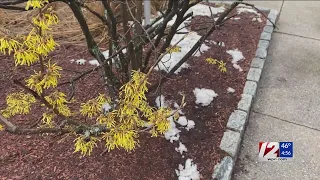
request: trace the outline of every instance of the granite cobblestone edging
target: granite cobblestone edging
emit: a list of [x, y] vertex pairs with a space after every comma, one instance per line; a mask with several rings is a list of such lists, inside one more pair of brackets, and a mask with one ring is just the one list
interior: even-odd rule
[[[212, 177], [215, 180], [228, 180], [232, 179], [233, 170], [240, 150], [240, 145], [242, 141], [244, 134], [245, 129], [249, 116], [251, 105], [256, 94], [257, 88], [259, 83], [262, 70], [267, 57], [267, 53], [274, 28], [272, 23], [267, 20], [267, 22], [261, 34], [257, 49], [256, 54], [251, 63], [250, 68], [247, 75], [247, 80], [244, 87], [242, 97], [238, 104], [237, 108], [230, 116], [227, 124], [227, 128], [220, 143], [220, 148], [228, 154], [227, 156], [223, 158], [221, 162], [215, 166], [214, 171]], [[278, 11], [273, 9], [269, 9], [262, 7], [257, 7], [262, 11], [269, 12], [268, 17], [275, 25], [278, 15]]]

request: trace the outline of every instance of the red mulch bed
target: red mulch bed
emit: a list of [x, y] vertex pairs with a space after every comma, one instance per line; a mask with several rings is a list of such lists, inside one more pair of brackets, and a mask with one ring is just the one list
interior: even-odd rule
[[[220, 41], [225, 43], [225, 47], [207, 44], [211, 48], [199, 57], [188, 60], [191, 68], [185, 69], [178, 75], [171, 78], [162, 88], [161, 93], [169, 100], [180, 102], [182, 97], [177, 92], [185, 92], [187, 104], [183, 110], [187, 118], [195, 121], [196, 127], [189, 131], [182, 131], [180, 141], [189, 149], [184, 158], [175, 150], [179, 143], [173, 144], [161, 137], [153, 138], [148, 135], [140, 135], [140, 146], [133, 151], [128, 153], [122, 150], [115, 150], [101, 156], [100, 153], [104, 150], [103, 143], [99, 143], [99, 147], [95, 148], [92, 155], [82, 158], [77, 154], [73, 153], [73, 144], [74, 137], [71, 135], [67, 136], [41, 135], [21, 136], [0, 132], [0, 179], [97, 179], [120, 180], [166, 180], [177, 179], [175, 171], [179, 164], [183, 164], [187, 158], [191, 158], [197, 165], [203, 180], [211, 179], [213, 168], [226, 154], [218, 148], [229, 116], [236, 106], [242, 92], [251, 60], [254, 56], [259, 37], [266, 20], [262, 18], [264, 23], [252, 22], [253, 14], [239, 14], [240, 20], [230, 20], [222, 28], [211, 35], [208, 40]], [[27, 77], [32, 71], [24, 67], [14, 67], [14, 61], [8, 57], [0, 56], [0, 95], [0, 109], [5, 108], [5, 96], [11, 92], [21, 90], [12, 83], [13, 79]], [[78, 65], [68, 60], [82, 58], [90, 60], [90, 56], [86, 53], [76, 53], [85, 51], [83, 47], [61, 46], [53, 55], [53, 59], [64, 68], [62, 83], [80, 72], [95, 67], [90, 65]], [[99, 73], [93, 73], [80, 80], [76, 85], [75, 97], [80, 102], [96, 96], [103, 88], [99, 83]], [[207, 107], [196, 106], [193, 92], [194, 88], [207, 88], [213, 90], [220, 95]], [[239, 63], [244, 71], [240, 72], [232, 67], [231, 58], [225, 51], [236, 48], [240, 49], [246, 59]], [[207, 64], [204, 60], [209, 57], [220, 59], [227, 63], [227, 73], [220, 73], [216, 66]], [[41, 115], [35, 112], [27, 117], [17, 116], [11, 120], [15, 123], [21, 125], [29, 125]], [[195, 17], [192, 22], [198, 22], [208, 20], [206, 17]], [[157, 94], [150, 92], [149, 97], [152, 105]], [[237, 91], [233, 94], [227, 94], [227, 87], [232, 87]], [[63, 86], [62, 89], [68, 92], [68, 86]], [[191, 29], [200, 27], [191, 25]]]

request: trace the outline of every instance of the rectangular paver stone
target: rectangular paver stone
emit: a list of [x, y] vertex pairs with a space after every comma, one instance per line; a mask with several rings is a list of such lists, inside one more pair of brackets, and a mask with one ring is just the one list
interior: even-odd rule
[[271, 33], [263, 32], [262, 31], [260, 38], [262, 40], [266, 40], [270, 41], [271, 39]]
[[265, 59], [258, 58], [254, 58], [251, 63], [251, 67], [256, 68], [263, 69], [264, 65]]
[[255, 68], [250, 68], [248, 73], [247, 76], [247, 80], [258, 82], [259, 82], [262, 70], [261, 72], [261, 69]]
[[271, 9], [268, 15], [268, 17], [273, 23], [277, 23], [276, 22], [278, 14], [278, 11], [274, 9]]
[[265, 40], [259, 40], [258, 47], [259, 48], [261, 48], [267, 50], [269, 46], [269, 41]]
[[237, 109], [240, 110], [244, 111], [248, 113], [249, 113], [251, 107], [252, 101], [253, 96], [248, 94], [242, 94], [242, 97], [238, 104]]
[[270, 33], [270, 34], [274, 31], [274, 27], [272, 26], [265, 26], [263, 30], [263, 32]]
[[232, 176], [232, 172], [234, 167], [234, 163], [233, 159], [229, 156], [227, 156], [223, 158], [221, 162], [214, 167], [214, 172], [212, 176], [212, 179], [217, 180], [230, 180]]
[[253, 96], [254, 97], [255, 97], [257, 88], [257, 83], [253, 81], [246, 81], [245, 86], [243, 92], [244, 94], [248, 94]]
[[220, 144], [220, 148], [229, 154], [231, 157], [236, 158], [239, 150], [239, 146], [241, 141], [241, 137], [239, 132], [236, 132], [231, 130], [227, 130], [224, 134]]
[[256, 57], [260, 58], [264, 58], [263, 59], [267, 57], [267, 50], [264, 48], [258, 47], [258, 49], [256, 51]]
[[235, 110], [230, 116], [227, 124], [227, 128], [228, 128], [235, 131], [239, 132], [241, 136], [242, 136], [247, 120], [247, 113], [243, 111], [239, 110]]

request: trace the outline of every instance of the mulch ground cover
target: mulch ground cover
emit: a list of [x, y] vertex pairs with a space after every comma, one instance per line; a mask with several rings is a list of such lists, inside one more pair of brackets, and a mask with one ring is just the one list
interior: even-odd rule
[[[122, 150], [115, 150], [101, 155], [104, 149], [103, 143], [99, 143], [98, 147], [94, 149], [91, 156], [81, 157], [78, 153], [74, 153], [74, 136], [70, 135], [31, 135], [25, 136], [13, 135], [6, 132], [0, 132], [0, 179], [95, 179], [118, 180], [166, 180], [177, 179], [175, 171], [180, 164], [184, 165], [186, 159], [191, 158], [198, 167], [202, 179], [207, 180], [211, 179], [214, 167], [226, 154], [219, 149], [220, 141], [224, 132], [228, 118], [235, 109], [237, 104], [240, 99], [251, 60], [254, 56], [259, 38], [266, 20], [262, 15], [262, 23], [251, 20], [256, 15], [249, 13], [241, 13], [238, 20], [230, 20], [222, 27], [211, 35], [206, 42], [207, 46], [212, 47], [207, 51], [203, 52], [200, 57], [193, 57], [188, 60], [189, 68], [174, 76], [161, 88], [161, 94], [165, 96], [166, 100], [173, 102], [181, 102], [180, 91], [186, 95], [186, 105], [183, 110], [187, 118], [195, 121], [195, 128], [189, 131], [182, 131], [180, 140], [188, 149], [183, 158], [174, 148], [178, 146], [175, 141], [173, 144], [161, 137], [151, 138], [149, 134], [141, 134], [139, 140], [141, 145], [131, 152], [126, 152]], [[14, 67], [14, 62], [12, 58], [5, 56], [0, 56], [0, 109], [6, 108], [5, 99], [7, 94], [22, 90], [13, 84], [13, 79], [20, 79], [27, 76], [32, 72], [31, 68], [21, 67]], [[83, 71], [95, 67], [90, 65], [79, 65], [75, 63], [70, 63], [70, 59], [77, 59], [82, 58], [91, 59], [84, 47], [66, 46], [61, 46], [53, 54], [52, 59], [64, 68], [63, 77], [59, 82], [64, 82], [77, 75]], [[75, 97], [79, 103], [92, 98], [104, 90], [100, 83], [101, 81], [99, 73], [93, 73], [81, 79], [75, 86]], [[214, 90], [218, 95], [209, 106], [203, 107], [195, 105], [194, 88], [205, 88]], [[11, 120], [18, 125], [29, 126], [41, 116], [40, 109], [27, 116], [16, 116]], [[238, 48], [246, 58], [238, 63], [243, 68], [242, 72], [234, 68], [231, 63], [232, 57], [225, 51]], [[215, 65], [211, 65], [204, 61], [208, 57], [220, 59], [227, 63], [227, 73], [221, 73]], [[149, 93], [150, 104], [155, 104], [154, 99], [159, 95], [154, 91]], [[209, 20], [209, 17], [194, 17], [191, 23]], [[224, 42], [225, 47], [207, 43], [211, 40]], [[59, 88], [69, 93], [70, 87], [66, 85]], [[234, 94], [226, 92], [229, 86], [235, 89]], [[201, 26], [192, 24], [189, 29], [194, 30]], [[198, 34], [203, 35], [204, 31]], [[159, 75], [155, 72], [154, 76]]]

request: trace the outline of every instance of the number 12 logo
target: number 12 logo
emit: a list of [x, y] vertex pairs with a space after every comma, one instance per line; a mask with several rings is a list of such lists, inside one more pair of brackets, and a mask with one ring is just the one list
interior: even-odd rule
[[280, 157], [279, 154], [279, 142], [259, 142], [259, 157], [262, 158], [275, 158]]

